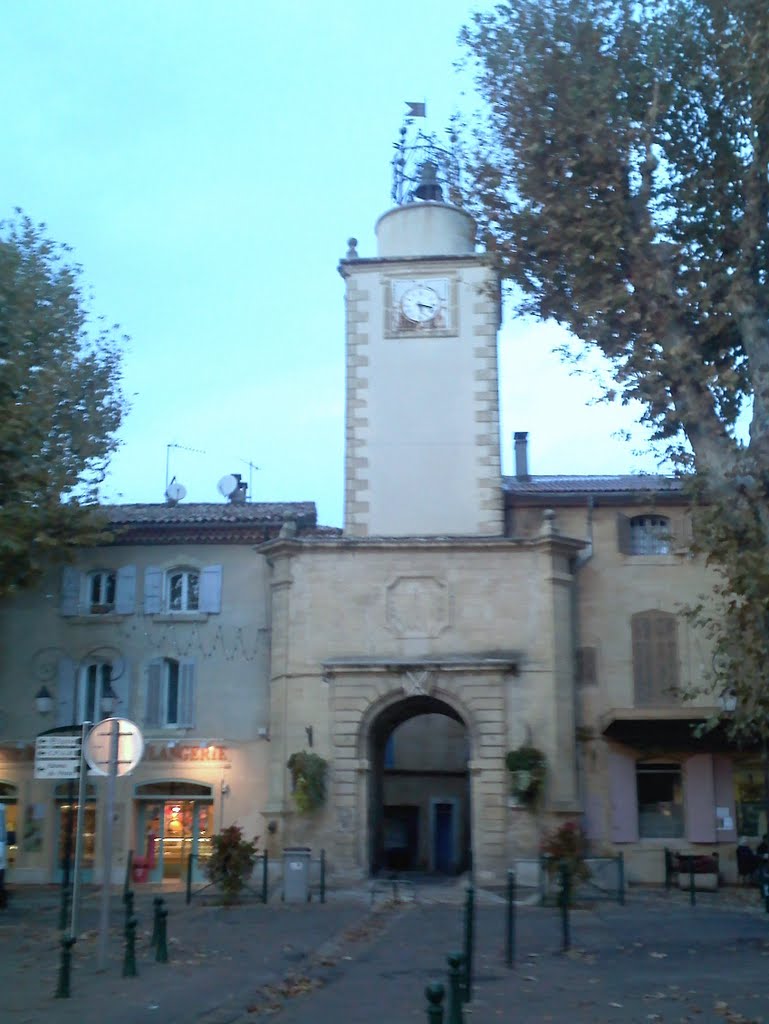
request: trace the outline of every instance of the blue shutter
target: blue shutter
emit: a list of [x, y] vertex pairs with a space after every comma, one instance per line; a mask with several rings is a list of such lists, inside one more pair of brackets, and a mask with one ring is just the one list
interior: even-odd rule
[[123, 566], [117, 570], [115, 606], [115, 611], [119, 614], [134, 614], [136, 606], [136, 566]]
[[123, 658], [113, 664], [113, 672], [118, 677], [111, 680], [111, 686], [117, 698], [111, 717], [130, 717], [131, 677], [130, 664], [127, 659]]
[[691, 842], [714, 843], [716, 839], [716, 822], [713, 759], [711, 753], [694, 755], [685, 762], [684, 776], [686, 827], [686, 837]]
[[60, 615], [65, 616], [74, 616], [78, 614], [80, 609], [81, 573], [77, 569], [71, 566], [65, 566], [62, 572], [62, 580], [60, 598]]
[[203, 568], [200, 575], [200, 612], [217, 614], [221, 611], [222, 571], [222, 565], [214, 565]]
[[193, 727], [195, 723], [195, 662], [191, 659], [180, 659], [179, 682], [179, 703], [178, 726], [186, 728]]
[[160, 568], [152, 567], [145, 568], [144, 579], [144, 614], [158, 614], [162, 611], [163, 601], [163, 572]]
[[609, 750], [608, 757], [609, 792], [611, 820], [610, 825], [610, 837], [613, 842], [620, 843], [634, 842], [638, 840], [638, 812], [635, 758], [631, 755], [615, 750]]
[[157, 728], [161, 725], [161, 691], [163, 671], [163, 659], [157, 658], [149, 662], [146, 671], [146, 689], [144, 722], [145, 726]]
[[72, 725], [76, 720], [75, 716], [76, 664], [71, 658], [64, 656], [58, 662], [56, 713], [57, 711], [56, 723], [57, 727]]

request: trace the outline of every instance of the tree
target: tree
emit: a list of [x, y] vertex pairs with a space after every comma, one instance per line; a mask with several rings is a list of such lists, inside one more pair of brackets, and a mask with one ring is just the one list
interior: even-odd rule
[[69, 261], [67, 248], [48, 240], [40, 227], [18, 211], [14, 219], [0, 223], [0, 597], [32, 582], [53, 557], [66, 557], [69, 550], [103, 537], [102, 520], [94, 513], [99, 483], [103, 480], [109, 455], [118, 447], [115, 436], [125, 407], [120, 388], [120, 341], [114, 329], [91, 317], [80, 283], [80, 268]]
[[[764, 0], [508, 0], [474, 17], [462, 34], [488, 113], [472, 144], [471, 170], [477, 215], [524, 312], [558, 321], [587, 346], [596, 346], [609, 359], [613, 380], [612, 397], [643, 402], [643, 419], [684, 473], [694, 506], [697, 543], [718, 575], [714, 596], [692, 611], [695, 619], [710, 632], [717, 655], [712, 686], [734, 688], [739, 706], [731, 730], [769, 736], [769, 292], [769, 60], [769, 9]], [[738, 418], [749, 420], [748, 438], [740, 440]]]

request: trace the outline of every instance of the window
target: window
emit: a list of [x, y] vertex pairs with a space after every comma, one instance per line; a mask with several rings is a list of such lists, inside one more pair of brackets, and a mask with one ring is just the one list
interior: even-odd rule
[[88, 581], [88, 609], [91, 614], [102, 614], [114, 611], [115, 604], [117, 575], [115, 571], [97, 571], [89, 574]]
[[113, 670], [111, 662], [94, 661], [82, 666], [79, 682], [77, 708], [78, 722], [100, 722], [105, 716], [102, 707], [102, 701], [106, 692], [112, 689], [111, 684]]
[[192, 570], [175, 570], [167, 575], [167, 606], [169, 611], [176, 612], [193, 612], [199, 610], [199, 572]]
[[179, 614], [206, 615], [219, 613], [221, 609], [222, 565], [211, 565], [200, 569], [187, 566], [178, 566], [167, 569], [149, 566], [144, 573], [144, 592], [143, 599], [144, 611], [146, 615]]
[[639, 763], [636, 767], [636, 776], [639, 830], [639, 838], [675, 838], [684, 836], [684, 822], [681, 766], [674, 763]]
[[194, 726], [195, 678], [195, 663], [190, 659], [161, 658], [152, 660], [147, 668], [147, 688], [145, 714], [145, 724], [152, 727], [169, 728], [188, 728]]
[[629, 555], [665, 555], [671, 552], [671, 537], [670, 522], [666, 517], [657, 515], [639, 515], [631, 518], [629, 522], [630, 534]]
[[676, 616], [663, 611], [651, 610], [632, 615], [631, 624], [634, 691], [635, 706], [670, 705], [678, 702], [679, 669], [677, 640], [678, 626]]

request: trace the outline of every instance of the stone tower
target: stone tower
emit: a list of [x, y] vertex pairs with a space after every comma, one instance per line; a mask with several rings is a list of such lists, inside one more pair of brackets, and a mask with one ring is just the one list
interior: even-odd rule
[[490, 257], [475, 250], [475, 222], [467, 212], [439, 201], [414, 201], [387, 211], [376, 224], [377, 256], [359, 259], [353, 245], [338, 269], [346, 281], [347, 347], [345, 491], [345, 533], [354, 536], [464, 536], [501, 534], [503, 517], [500, 462], [497, 333], [500, 321], [499, 279]]

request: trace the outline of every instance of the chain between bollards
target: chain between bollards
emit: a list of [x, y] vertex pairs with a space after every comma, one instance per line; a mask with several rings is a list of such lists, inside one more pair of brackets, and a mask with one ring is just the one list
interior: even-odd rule
[[560, 898], [562, 929], [562, 951], [568, 951], [570, 948], [570, 921], [569, 917], [571, 894], [571, 874], [569, 866], [566, 862], [562, 862], [559, 866], [560, 880]]
[[136, 961], [136, 940], [137, 918], [132, 916], [126, 921], [125, 930], [125, 950], [122, 974], [123, 977], [136, 977], [138, 973]]
[[71, 936], [66, 936], [61, 939], [61, 955], [60, 966], [57, 989], [55, 995], [56, 998], [66, 998], [70, 997], [70, 983], [71, 971], [72, 949], [76, 941], [75, 937]]
[[427, 985], [425, 991], [425, 995], [428, 1001], [427, 1014], [428, 1024], [443, 1024], [444, 1011], [443, 1010], [443, 1002], [445, 995], [445, 990], [443, 984], [434, 982]]

